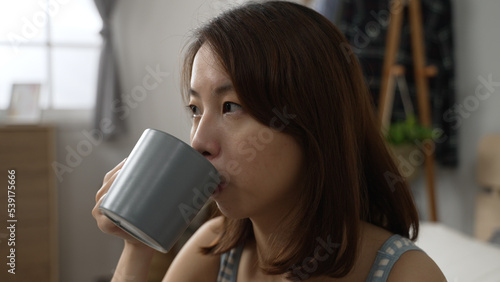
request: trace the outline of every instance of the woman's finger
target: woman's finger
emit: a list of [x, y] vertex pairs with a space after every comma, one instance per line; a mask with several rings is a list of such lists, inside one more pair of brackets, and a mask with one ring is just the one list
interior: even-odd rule
[[103, 180], [103, 184], [109, 181], [109, 180], [116, 172], [122, 168], [124, 164], [127, 159], [126, 157], [123, 161], [122, 161], [117, 165], [110, 171], [106, 174]]
[[107, 193], [112, 184], [115, 180], [118, 175], [119, 175], [120, 169], [118, 169], [118, 170], [113, 173], [115, 174], [110, 175], [110, 177], [105, 181], [104, 182], [100, 189], [98, 190], [96, 194], [95, 201], [98, 202], [103, 196], [103, 195]]

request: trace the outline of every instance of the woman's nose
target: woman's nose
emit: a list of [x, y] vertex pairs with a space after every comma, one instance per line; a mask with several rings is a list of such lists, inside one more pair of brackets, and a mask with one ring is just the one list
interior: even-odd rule
[[216, 126], [211, 120], [211, 118], [207, 116], [203, 116], [197, 125], [193, 125], [191, 135], [191, 146], [200, 153], [210, 160], [217, 157], [220, 152], [220, 134], [217, 134]]

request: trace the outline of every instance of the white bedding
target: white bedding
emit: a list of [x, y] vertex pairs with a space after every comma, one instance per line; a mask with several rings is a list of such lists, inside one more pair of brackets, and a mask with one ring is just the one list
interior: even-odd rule
[[448, 281], [453, 282], [467, 282], [471, 281], [490, 282], [500, 282], [500, 246], [480, 241], [438, 223], [434, 223], [422, 222], [418, 239], [416, 243], [421, 248], [434, 260], [444, 273]]

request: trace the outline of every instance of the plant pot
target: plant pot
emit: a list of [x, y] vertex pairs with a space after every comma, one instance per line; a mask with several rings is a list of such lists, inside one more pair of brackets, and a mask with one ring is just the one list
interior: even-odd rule
[[408, 182], [412, 181], [418, 177], [421, 171], [421, 168], [424, 162], [425, 156], [421, 150], [416, 146], [412, 144], [403, 144], [401, 145], [389, 145], [389, 150], [402, 176], [405, 177]]

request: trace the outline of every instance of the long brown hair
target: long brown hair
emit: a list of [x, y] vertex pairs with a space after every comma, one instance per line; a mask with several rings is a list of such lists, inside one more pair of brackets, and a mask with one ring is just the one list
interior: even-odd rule
[[[371, 100], [358, 62], [345, 38], [333, 24], [316, 12], [306, 7], [288, 2], [270, 1], [262, 3], [250, 3], [226, 12], [215, 18], [197, 31], [185, 54], [183, 74], [183, 91], [187, 95], [194, 57], [203, 44], [208, 44], [231, 79], [237, 94], [248, 112], [258, 121], [269, 126], [277, 108], [294, 114], [294, 118], [280, 129], [294, 137], [301, 144], [305, 158], [303, 179], [306, 187], [301, 198], [301, 210], [293, 224], [294, 236], [286, 240], [283, 248], [273, 250], [276, 255], [260, 265], [269, 274], [288, 273], [292, 279], [296, 270], [306, 272], [308, 276], [320, 276], [343, 277], [352, 269], [357, 254], [361, 220], [374, 224], [395, 233], [414, 240], [418, 233], [418, 215], [408, 185], [403, 179], [389, 154], [378, 128]], [[221, 254], [253, 237], [251, 222], [247, 219], [237, 220], [225, 218], [223, 234], [216, 242], [204, 249], [205, 254]], [[320, 240], [334, 242], [335, 247], [326, 259], [319, 263], [314, 252]], [[311, 266], [307, 262], [315, 263], [314, 271], [310, 273]]]

